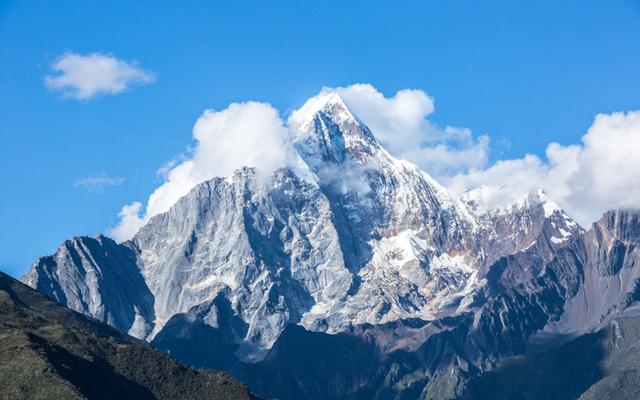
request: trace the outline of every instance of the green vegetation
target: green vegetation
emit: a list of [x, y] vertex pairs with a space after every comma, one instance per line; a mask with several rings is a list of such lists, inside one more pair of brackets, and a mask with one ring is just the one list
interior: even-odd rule
[[123, 334], [108, 326], [62, 307], [46, 297], [0, 272], [0, 399], [213, 399], [236, 400], [253, 399], [246, 387], [224, 373], [207, 370], [197, 370], [186, 367], [165, 354], [152, 348], [147, 344]]

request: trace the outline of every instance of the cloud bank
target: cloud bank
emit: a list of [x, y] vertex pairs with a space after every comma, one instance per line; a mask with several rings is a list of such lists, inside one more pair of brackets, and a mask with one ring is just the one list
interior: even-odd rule
[[99, 53], [92, 53], [85, 55], [70, 52], [66, 52], [51, 64], [51, 68], [56, 74], [45, 77], [45, 84], [49, 89], [61, 91], [64, 97], [79, 100], [88, 100], [99, 94], [117, 94], [124, 91], [134, 84], [149, 84], [155, 80], [155, 74], [138, 67], [136, 62], [127, 62], [116, 58], [112, 55]]
[[266, 103], [249, 102], [232, 104], [224, 110], [206, 110], [196, 122], [192, 132], [196, 144], [188, 155], [164, 168], [164, 183], [152, 193], [145, 204], [134, 202], [120, 211], [120, 223], [109, 233], [119, 241], [128, 239], [153, 216], [166, 211], [181, 197], [197, 184], [217, 176], [228, 176], [241, 166], [251, 166], [268, 173], [275, 167], [292, 164], [294, 158], [289, 131], [304, 115], [306, 106], [313, 108], [331, 93], [337, 92], [355, 115], [367, 125], [382, 144], [395, 156], [415, 163], [458, 194], [481, 185], [500, 187], [499, 196], [492, 196], [490, 207], [508, 204], [526, 195], [533, 189], [541, 187], [585, 227], [608, 209], [620, 207], [638, 207], [640, 203], [640, 127], [640, 111], [598, 115], [580, 143], [568, 146], [553, 143], [549, 144], [544, 157], [528, 154], [521, 158], [501, 160], [489, 164], [490, 140], [486, 135], [474, 136], [470, 129], [448, 126], [441, 128], [427, 119], [434, 111], [434, 101], [425, 91], [413, 89], [401, 90], [388, 98], [367, 83], [349, 86], [323, 89], [305, 103], [305, 107], [293, 112], [285, 123], [276, 109]]

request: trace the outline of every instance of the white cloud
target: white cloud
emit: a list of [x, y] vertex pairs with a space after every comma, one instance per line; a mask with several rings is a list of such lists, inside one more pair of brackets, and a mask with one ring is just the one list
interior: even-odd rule
[[524, 195], [536, 187], [542, 187], [552, 199], [558, 203], [580, 222], [583, 226], [587, 226], [607, 210], [614, 208], [640, 207], [640, 132], [640, 110], [626, 113], [600, 114], [596, 116], [593, 124], [582, 138], [582, 144], [565, 146], [555, 143], [549, 144], [546, 150], [546, 160], [530, 154], [520, 159], [501, 160], [485, 169], [479, 169], [455, 176], [450, 182], [450, 188], [458, 192], [484, 184], [504, 186], [503, 194], [505, 203]]
[[137, 232], [146, 222], [145, 218], [141, 217], [142, 205], [140, 202], [133, 202], [132, 204], [124, 206], [121, 210], [118, 215], [120, 219], [116, 227], [109, 230], [108, 234], [119, 242], [129, 239], [134, 236]]
[[462, 171], [468, 171], [472, 169], [484, 167], [487, 163], [488, 159], [490, 141], [488, 136], [483, 135], [474, 140], [470, 130], [457, 128], [447, 127], [445, 131], [459, 130], [463, 132], [463, 136], [459, 136], [452, 140], [446, 140], [437, 144], [407, 149], [399, 155], [399, 157], [410, 161], [418, 165], [423, 169], [438, 179], [445, 180], [449, 177]]
[[597, 209], [614, 206], [619, 207], [640, 207], [640, 111], [625, 113], [616, 113], [609, 115], [599, 114], [583, 140], [582, 152], [579, 154], [577, 170], [570, 176], [568, 184], [571, 189], [567, 199], [573, 204], [585, 204]]
[[90, 191], [101, 191], [107, 186], [116, 186], [120, 185], [125, 182], [125, 177], [112, 177], [108, 176], [104, 171], [98, 175], [88, 177], [76, 180], [75, 187], [82, 187]]
[[57, 74], [45, 77], [45, 85], [52, 90], [58, 90], [63, 92], [63, 96], [80, 100], [87, 100], [101, 93], [114, 94], [124, 92], [131, 84], [149, 84], [155, 80], [155, 74], [138, 67], [136, 62], [128, 62], [120, 60], [109, 54], [95, 53], [84, 55], [71, 52], [66, 52], [52, 63], [51, 67]]
[[147, 217], [167, 211], [175, 202], [197, 184], [217, 176], [230, 176], [236, 169], [246, 166], [258, 168], [258, 172], [268, 172], [277, 167], [286, 165], [291, 156], [288, 132], [277, 111], [268, 104], [255, 102], [233, 103], [227, 109], [220, 111], [206, 110], [193, 127], [193, 134], [196, 144], [192, 157], [171, 168], [167, 174], [165, 183], [152, 193], [148, 202], [146, 212]]
[[434, 101], [427, 93], [421, 90], [406, 89], [398, 91], [394, 96], [387, 98], [370, 84], [357, 84], [335, 89], [349, 107], [374, 133], [377, 139], [387, 147], [390, 152], [400, 154], [409, 149], [419, 147], [425, 143], [435, 141], [439, 133], [425, 118], [434, 111]]
[[185, 195], [197, 184], [217, 176], [225, 177], [230, 175], [236, 170], [245, 166], [256, 168], [257, 173], [267, 175], [275, 168], [291, 164], [292, 157], [289, 133], [276, 109], [268, 104], [255, 102], [232, 103], [228, 108], [220, 111], [206, 110], [196, 122], [192, 132], [196, 142], [192, 153], [178, 161], [170, 164], [161, 171], [165, 176], [165, 182], [153, 192], [148, 199], [145, 212], [141, 215], [142, 209], [135, 204], [124, 207], [120, 214], [122, 219], [119, 225], [110, 232], [116, 232], [118, 240], [128, 239], [136, 233], [133, 227], [138, 227], [153, 216], [166, 211], [181, 197]]

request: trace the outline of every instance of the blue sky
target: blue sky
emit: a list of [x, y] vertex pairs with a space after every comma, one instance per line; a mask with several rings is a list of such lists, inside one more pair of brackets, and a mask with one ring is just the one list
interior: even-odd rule
[[[360, 82], [370, 83], [387, 96], [407, 87], [425, 90], [435, 99], [435, 112], [428, 118], [437, 124], [469, 127], [475, 135], [488, 134], [491, 138], [491, 159], [523, 157], [527, 152], [543, 157], [548, 143], [578, 144], [597, 114], [640, 109], [640, 2], [628, 1], [537, 1], [533, 2], [493, 1], [352, 2], [252, 1], [185, 2], [178, 7], [175, 2], [67, 2], [3, 0], [0, 4], [0, 219], [0, 270], [20, 276], [37, 257], [52, 253], [65, 238], [80, 234], [95, 235], [115, 225], [120, 207], [135, 200], [144, 201], [162, 182], [156, 171], [192, 144], [192, 125], [206, 108], [222, 109], [234, 101], [256, 100], [268, 102], [286, 115], [325, 86], [338, 87]], [[70, 51], [79, 54], [98, 52], [138, 62], [138, 66], [154, 73], [153, 83], [136, 85], [117, 95], [103, 95], [83, 101], [66, 98], [43, 84], [58, 56]], [[75, 184], [81, 179], [105, 175], [124, 179], [119, 183], [95, 191]]]

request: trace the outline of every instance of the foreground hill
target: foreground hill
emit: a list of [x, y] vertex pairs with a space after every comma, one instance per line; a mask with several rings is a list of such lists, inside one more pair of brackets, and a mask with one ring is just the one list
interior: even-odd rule
[[0, 272], [0, 399], [121, 399], [125, 398], [146, 399], [185, 399], [189, 398], [208, 399], [242, 400], [254, 398], [245, 387], [225, 373], [190, 369], [144, 343], [128, 336], [106, 325], [63, 307], [5, 274]]

